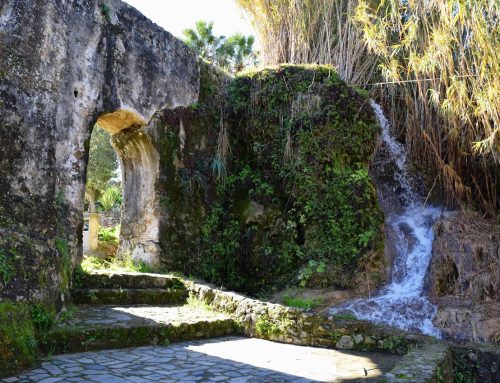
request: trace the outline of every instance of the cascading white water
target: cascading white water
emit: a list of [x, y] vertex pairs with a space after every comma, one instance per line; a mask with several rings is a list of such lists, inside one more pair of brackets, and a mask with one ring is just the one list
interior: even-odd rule
[[418, 330], [425, 334], [440, 337], [440, 331], [432, 325], [432, 320], [436, 312], [436, 308], [424, 295], [424, 279], [430, 261], [433, 237], [432, 225], [441, 212], [440, 208], [424, 205], [421, 198], [412, 186], [411, 179], [408, 175], [406, 164], [406, 154], [403, 146], [394, 139], [390, 131], [390, 125], [379, 105], [371, 99], [371, 105], [381, 127], [380, 144], [386, 152], [387, 161], [391, 161], [393, 173], [392, 177], [394, 182], [398, 186], [380, 185], [378, 197], [386, 218], [386, 226], [394, 234], [390, 237], [394, 243], [396, 254], [392, 271], [392, 280], [390, 284], [381, 289], [376, 297], [351, 301], [330, 309], [333, 314], [350, 312], [360, 319], [384, 323], [406, 330]]

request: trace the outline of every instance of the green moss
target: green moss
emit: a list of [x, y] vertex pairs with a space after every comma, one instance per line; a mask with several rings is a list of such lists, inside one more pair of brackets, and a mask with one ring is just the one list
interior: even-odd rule
[[71, 278], [72, 270], [72, 264], [70, 256], [70, 248], [69, 244], [67, 240], [63, 238], [57, 237], [55, 240], [55, 246], [59, 254], [59, 274], [61, 277], [59, 288], [59, 292], [65, 292], [69, 290], [69, 286]]
[[10, 301], [4, 301], [0, 303], [0, 378], [6, 377], [31, 366], [34, 362], [37, 356], [37, 347], [35, 339], [35, 333], [28, 304], [22, 303], [15, 304]]

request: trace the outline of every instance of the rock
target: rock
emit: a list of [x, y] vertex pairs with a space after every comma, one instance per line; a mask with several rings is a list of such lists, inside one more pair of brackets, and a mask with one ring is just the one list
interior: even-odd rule
[[354, 343], [357, 345], [363, 343], [363, 335], [359, 334], [355, 334], [357, 335], [354, 335], [353, 340], [354, 338]]
[[446, 215], [434, 224], [435, 239], [433, 243], [433, 253], [430, 266], [430, 272], [426, 282], [431, 297], [437, 297], [452, 296], [469, 299], [479, 302], [488, 302], [495, 301], [500, 302], [500, 264], [499, 260], [500, 242], [500, 225], [493, 221], [484, 219], [471, 213], [454, 212]]
[[434, 324], [443, 331], [445, 338], [461, 342], [468, 341], [499, 343], [498, 335], [500, 331], [500, 297], [500, 225], [491, 220], [484, 219], [473, 213], [452, 212], [447, 214], [435, 223], [434, 228], [435, 237], [431, 261], [426, 279], [426, 288], [432, 301], [439, 306], [437, 313], [434, 320]]
[[369, 336], [365, 336], [364, 339], [363, 344], [367, 346], [371, 346], [375, 344], [375, 340], [371, 337]]
[[248, 207], [243, 214], [246, 218], [245, 219], [245, 223], [248, 224], [254, 222], [258, 222], [259, 218], [263, 216], [264, 214], [264, 206], [254, 201], [250, 201]]
[[351, 336], [343, 335], [336, 344], [335, 347], [339, 349], [341, 349], [350, 350], [354, 348], [355, 344], [352, 337]]

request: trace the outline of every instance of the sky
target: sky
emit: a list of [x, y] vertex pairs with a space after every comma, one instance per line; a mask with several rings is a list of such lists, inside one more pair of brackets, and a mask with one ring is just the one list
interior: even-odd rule
[[255, 35], [251, 27], [250, 22], [243, 12], [236, 4], [234, 0], [123, 0], [137, 9], [147, 17], [157, 24], [176, 36], [181, 37], [183, 29], [193, 28], [197, 20], [214, 21], [214, 26], [213, 31], [215, 35], [221, 35], [228, 36], [238, 32], [248, 35]]

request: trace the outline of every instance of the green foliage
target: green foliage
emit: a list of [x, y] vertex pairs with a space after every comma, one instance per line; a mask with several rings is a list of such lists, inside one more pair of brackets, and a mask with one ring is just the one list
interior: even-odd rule
[[69, 255], [70, 250], [68, 242], [63, 238], [57, 237], [55, 240], [55, 246], [57, 250], [62, 257], [65, 257]]
[[37, 304], [31, 306], [31, 318], [36, 330], [39, 332], [44, 332], [50, 329], [54, 322], [54, 318], [53, 314], [50, 310], [46, 310], [43, 305]]
[[92, 256], [85, 256], [81, 264], [81, 270], [84, 272], [89, 272], [93, 270], [109, 270], [119, 272], [152, 272], [155, 270], [146, 263], [142, 261], [133, 260], [131, 255], [124, 255], [119, 258], [115, 258], [111, 260], [107, 260], [100, 258]]
[[380, 347], [382, 350], [394, 353], [407, 354], [410, 348], [409, 344], [405, 337], [401, 336], [394, 336], [383, 339]]
[[122, 196], [121, 189], [117, 187], [111, 187], [107, 188], [102, 194], [99, 200], [100, 205], [103, 211], [110, 211], [115, 209], [121, 205], [122, 200]]
[[320, 299], [305, 298], [296, 296], [284, 295], [282, 299], [283, 304], [291, 307], [295, 307], [304, 309], [308, 310], [314, 308], [322, 303], [322, 300]]
[[301, 287], [306, 287], [311, 281], [315, 277], [321, 276], [326, 270], [326, 264], [322, 261], [309, 260], [307, 264], [299, 271], [298, 277], [299, 283]]
[[98, 238], [99, 242], [102, 242], [108, 244], [118, 245], [119, 241], [120, 230], [120, 226], [119, 224], [113, 227], [100, 227], [98, 231]]
[[34, 363], [38, 352], [33, 324], [31, 320], [29, 306], [24, 303], [15, 303], [5, 300], [0, 303], [0, 378], [6, 377], [29, 367]]
[[286, 329], [289, 324], [288, 320], [286, 318], [280, 321], [274, 320], [270, 318], [266, 315], [261, 315], [257, 320], [255, 324], [256, 333], [261, 336], [267, 337], [276, 336], [282, 335], [286, 333]]
[[0, 277], [4, 285], [8, 284], [12, 279], [14, 275], [15, 271], [15, 265], [13, 260], [14, 258], [11, 252], [4, 249], [0, 249]]
[[63, 322], [68, 320], [74, 317], [75, 314], [79, 312], [79, 308], [77, 306], [71, 305], [71, 306], [67, 308], [67, 310], [61, 312], [59, 316], [59, 321]]
[[478, 368], [477, 360], [473, 361], [469, 356], [469, 352], [465, 349], [464, 349], [454, 351], [453, 366], [454, 378], [454, 382], [459, 383], [472, 383], [476, 381], [475, 378], [477, 376]]
[[117, 155], [110, 143], [110, 135], [96, 124], [94, 127], [91, 137], [89, 147], [89, 160], [87, 170], [86, 197], [92, 205], [97, 198], [108, 188], [110, 182], [117, 172], [118, 166]]
[[108, 23], [110, 20], [110, 6], [107, 2], [103, 2], [101, 6], [101, 11], [105, 18]]
[[256, 64], [256, 57], [253, 51], [254, 36], [250, 36], [246, 37], [239, 33], [228, 37], [222, 36], [214, 36], [213, 31], [213, 22], [200, 21], [197, 21], [194, 29], [187, 29], [183, 31], [184, 37], [184, 42], [202, 58], [230, 72], [234, 73], [240, 71], [246, 66]]
[[330, 337], [334, 342], [338, 342], [344, 334], [338, 331], [333, 331], [335, 332], [330, 333]]
[[72, 264], [70, 254], [70, 246], [67, 240], [58, 236], [55, 240], [55, 246], [60, 256], [59, 259], [59, 273], [61, 277], [60, 288], [61, 292], [68, 290], [72, 269]]
[[[165, 267], [201, 277], [215, 284], [253, 294], [278, 286], [299, 282], [302, 286], [349, 285], [362, 256], [380, 249], [378, 242], [383, 217], [377, 204], [373, 186], [367, 170], [368, 162], [374, 150], [378, 128], [368, 101], [341, 81], [331, 66], [283, 66], [242, 73], [226, 84], [202, 64], [200, 100], [195, 109], [187, 108], [164, 117], [167, 127], [162, 148], [167, 159], [161, 165], [168, 172], [161, 203], [169, 217], [163, 240], [166, 262]], [[183, 150], [182, 164], [179, 168], [179, 121], [192, 139]], [[227, 149], [225, 161], [220, 161], [221, 141]], [[220, 104], [226, 104], [226, 109], [220, 114]]]

